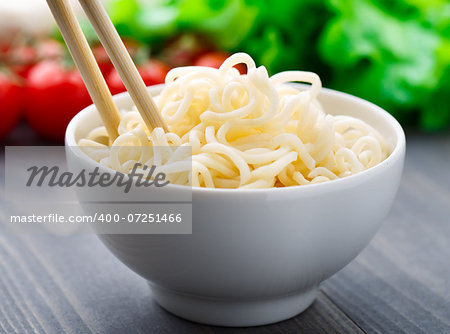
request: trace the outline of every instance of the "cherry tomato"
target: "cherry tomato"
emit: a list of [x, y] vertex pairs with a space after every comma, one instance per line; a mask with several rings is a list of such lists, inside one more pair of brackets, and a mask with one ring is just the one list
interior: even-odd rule
[[73, 67], [68, 69], [63, 66], [61, 62], [53, 61], [43, 61], [32, 68], [29, 74], [27, 82], [27, 99], [26, 117], [31, 127], [39, 134], [49, 139], [58, 140], [62, 140], [64, 137], [65, 130], [70, 120], [81, 110], [92, 103], [90, 97], [79, 72]]
[[10, 69], [20, 76], [25, 78], [28, 74], [30, 70], [37, 60], [37, 52], [35, 48], [31, 46], [27, 45], [23, 45], [18, 47], [14, 47], [9, 50], [5, 57], [7, 65], [8, 64]]
[[17, 80], [12, 73], [5, 72], [0, 70], [0, 138], [2, 138], [8, 134], [15, 126], [20, 118], [21, 110], [21, 102], [23, 99], [22, 92], [22, 88]]
[[112, 63], [106, 51], [102, 45], [97, 45], [92, 48], [92, 51], [101, 71], [104, 76], [107, 76], [111, 71], [114, 68]]
[[213, 49], [211, 43], [204, 37], [198, 34], [190, 33], [184, 33], [176, 36], [167, 42], [164, 48], [162, 57], [172, 66], [175, 67], [192, 65], [197, 58]]
[[40, 61], [52, 59], [62, 59], [64, 56], [64, 49], [61, 43], [54, 40], [46, 39], [42, 40], [35, 40], [27, 44], [22, 44], [17, 46], [11, 45], [3, 54], [3, 60], [9, 67], [13, 71], [21, 77], [26, 78], [32, 67]]
[[[151, 60], [141, 65], [137, 66], [139, 72], [145, 84], [148, 86], [164, 83], [166, 75], [170, 69], [169, 66], [162, 62], [157, 60]], [[125, 91], [126, 89], [117, 71], [115, 69], [107, 76], [106, 80], [112, 94], [117, 94]]]
[[2, 42], [0, 42], [0, 60], [3, 62], [5, 62], [5, 59], [4, 59], [6, 56], [11, 47], [9, 44]]
[[[195, 66], [203, 66], [208, 67], [219, 68], [222, 64], [230, 55], [231, 54], [223, 52], [219, 52], [215, 51], [217, 52], [210, 52], [203, 55], [198, 58], [194, 63]], [[244, 64], [239, 64], [234, 67], [237, 68], [241, 74], [246, 74], [247, 72], [246, 65]]]
[[50, 39], [46, 39], [38, 42], [36, 47], [37, 55], [37, 61], [48, 60], [62, 60], [65, 55], [65, 47], [59, 42], [55, 40]]
[[[102, 45], [99, 44], [92, 47], [92, 51], [102, 73], [106, 77], [114, 68], [114, 67], [106, 51]], [[137, 43], [131, 40], [125, 40], [124, 43], [131, 57], [135, 59], [137, 52], [138, 54], [139, 47]]]

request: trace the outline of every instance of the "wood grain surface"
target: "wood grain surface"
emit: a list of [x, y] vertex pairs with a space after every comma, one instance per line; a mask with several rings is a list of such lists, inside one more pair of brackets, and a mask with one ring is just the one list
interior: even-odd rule
[[[13, 235], [5, 234], [0, 223], [0, 333], [234, 333], [450, 333], [450, 134], [426, 135], [408, 131], [407, 136], [407, 155], [404, 175], [399, 192], [391, 212], [384, 225], [368, 247], [347, 267], [322, 284], [318, 298], [309, 309], [297, 317], [273, 325], [250, 328], [223, 328], [199, 325], [176, 317], [161, 309], [153, 300], [147, 283], [117, 261], [94, 236], [72, 236], [68, 237]], [[21, 140], [22, 145], [29, 144]]]

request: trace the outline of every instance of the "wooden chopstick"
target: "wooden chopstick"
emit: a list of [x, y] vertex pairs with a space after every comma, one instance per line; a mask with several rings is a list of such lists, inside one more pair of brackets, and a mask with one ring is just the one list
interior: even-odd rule
[[97, 0], [78, 0], [95, 30], [100, 40], [123, 82], [125, 86], [148, 128], [151, 130], [157, 127], [161, 127], [166, 131], [168, 131], [163, 119], [157, 108], [156, 104], [150, 95], [139, 73], [117, 31], [102, 4]]
[[72, 8], [67, 0], [47, 0], [48, 5], [55, 19], [75, 63], [82, 76], [83, 80], [94, 103], [95, 104], [107, 131], [110, 141], [114, 141], [118, 136], [118, 126], [120, 121], [120, 117], [117, 108], [114, 103], [110, 92], [93, 54], [83, 33]]

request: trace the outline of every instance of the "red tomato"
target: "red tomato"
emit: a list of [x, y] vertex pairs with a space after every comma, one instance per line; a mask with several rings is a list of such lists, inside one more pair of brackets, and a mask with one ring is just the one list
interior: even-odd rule
[[38, 42], [38, 43], [36, 47], [37, 53], [37, 57], [38, 57], [37, 61], [48, 60], [59, 60], [64, 58], [65, 54], [65, 50], [63, 45], [59, 42], [55, 40], [48, 39]]
[[6, 60], [4, 59], [11, 47], [9, 44], [3, 43], [0, 42], [0, 60], [3, 62]]
[[184, 33], [174, 37], [167, 42], [164, 48], [162, 56], [171, 66], [175, 67], [192, 65], [197, 58], [213, 49], [211, 43], [204, 37], [198, 34], [190, 33]]
[[0, 72], [0, 138], [6, 136], [15, 126], [20, 118], [21, 102], [23, 100], [22, 95], [22, 88], [12, 74], [5, 72]]
[[[166, 75], [170, 69], [166, 64], [160, 61], [156, 60], [151, 60], [141, 65], [137, 66], [139, 72], [146, 85], [149, 86], [164, 83]], [[107, 76], [106, 80], [112, 94], [117, 94], [126, 91], [126, 89], [117, 71], [115, 69]]]
[[[229, 53], [221, 52], [210, 52], [201, 56], [195, 61], [194, 65], [197, 66], [203, 66], [208, 67], [219, 68], [222, 64], [230, 55]], [[244, 64], [239, 64], [234, 67], [237, 68], [241, 74], [246, 74], [247, 72], [246, 65]]]
[[16, 46], [10, 46], [3, 54], [4, 61], [9, 67], [9, 68], [25, 79], [32, 67], [40, 61], [52, 59], [62, 59], [64, 56], [64, 49], [61, 43], [54, 40], [46, 39], [44, 40], [35, 40], [29, 44], [23, 44]]
[[37, 52], [35, 48], [31, 46], [27, 45], [23, 45], [18, 47], [12, 48], [7, 52], [6, 57], [6, 62], [9, 66], [9, 68], [20, 76], [25, 78], [28, 74], [30, 70], [37, 60]]
[[[106, 51], [102, 45], [99, 44], [92, 47], [92, 51], [102, 73], [106, 77], [114, 68], [114, 67]], [[131, 40], [125, 40], [124, 43], [131, 57], [133, 58], [137, 55], [139, 48], [138, 44]]]
[[26, 117], [31, 127], [39, 134], [47, 138], [55, 140], [62, 140], [64, 137], [65, 130], [70, 120], [81, 110], [92, 103], [90, 97], [79, 72], [75, 68], [65, 69], [60, 62], [52, 61], [43, 61], [32, 68], [29, 74], [27, 82], [27, 100]]
[[112, 63], [106, 51], [102, 45], [98, 45], [94, 47], [93, 46], [92, 51], [101, 71], [104, 76], [107, 76], [111, 71], [114, 68]]

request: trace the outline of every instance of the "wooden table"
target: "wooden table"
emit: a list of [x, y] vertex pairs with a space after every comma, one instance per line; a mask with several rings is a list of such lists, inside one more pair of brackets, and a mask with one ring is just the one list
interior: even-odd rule
[[[153, 300], [146, 282], [129, 270], [111, 255], [95, 236], [74, 236], [68, 237], [9, 235], [0, 232], [0, 333], [215, 333], [446, 333], [450, 333], [450, 134], [426, 135], [408, 130], [406, 164], [400, 190], [391, 212], [384, 225], [368, 247], [347, 267], [322, 284], [320, 294], [315, 302], [307, 311], [292, 319], [272, 325], [247, 329], [204, 326], [183, 320], [164, 311]], [[35, 138], [20, 136], [20, 140], [12, 138], [8, 144], [31, 144]]]

